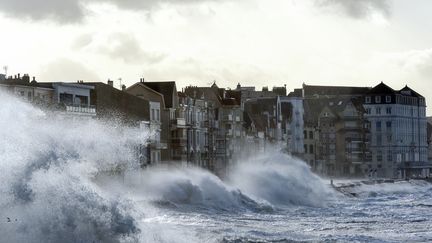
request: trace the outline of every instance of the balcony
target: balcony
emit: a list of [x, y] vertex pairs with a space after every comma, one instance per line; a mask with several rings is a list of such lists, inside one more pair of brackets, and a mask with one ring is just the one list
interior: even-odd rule
[[186, 120], [183, 118], [177, 118], [172, 120], [171, 119], [171, 124], [173, 128], [184, 128], [188, 127], [186, 125]]
[[83, 115], [95, 116], [96, 114], [96, 110], [95, 106], [83, 105], [67, 104], [66, 106], [65, 104], [65, 109], [66, 113], [72, 114]]
[[163, 149], [167, 149], [167, 147], [168, 147], [166, 142], [156, 141], [151, 141], [150, 143], [150, 147], [154, 149], [159, 149], [159, 150]]

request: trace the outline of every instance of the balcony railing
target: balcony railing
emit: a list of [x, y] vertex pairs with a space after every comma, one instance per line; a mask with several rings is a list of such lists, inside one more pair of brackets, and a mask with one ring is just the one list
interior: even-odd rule
[[150, 145], [152, 148], [159, 149], [167, 149], [167, 144], [166, 142], [156, 141], [151, 141]]
[[80, 113], [92, 115], [96, 115], [96, 110], [95, 106], [89, 105], [80, 105], [72, 104], [68, 104], [64, 106], [66, 107], [65, 108], [66, 112], [71, 113]]
[[171, 124], [179, 126], [186, 126], [186, 122], [184, 118], [177, 118], [172, 120], [171, 119]]

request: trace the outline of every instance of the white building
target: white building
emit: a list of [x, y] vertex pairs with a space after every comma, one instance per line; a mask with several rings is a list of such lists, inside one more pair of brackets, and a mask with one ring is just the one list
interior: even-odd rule
[[366, 110], [366, 118], [370, 121], [371, 127], [371, 142], [370, 147], [372, 155], [371, 171], [376, 171], [378, 177], [410, 178], [415, 177], [424, 177], [429, 176], [430, 168], [428, 161], [427, 129], [426, 110], [425, 98], [411, 89], [407, 86], [400, 90], [394, 90], [383, 83], [381, 83], [373, 88], [365, 95], [364, 106]]

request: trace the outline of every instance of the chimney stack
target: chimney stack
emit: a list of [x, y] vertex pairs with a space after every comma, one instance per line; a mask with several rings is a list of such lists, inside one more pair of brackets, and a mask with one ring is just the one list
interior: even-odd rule
[[124, 91], [126, 90], [126, 85], [122, 85], [121, 87], [123, 92]]
[[107, 84], [112, 87], [113, 87], [114, 83], [112, 80], [108, 79]]
[[23, 81], [27, 83], [30, 83], [30, 78], [28, 74], [24, 74], [22, 78]]

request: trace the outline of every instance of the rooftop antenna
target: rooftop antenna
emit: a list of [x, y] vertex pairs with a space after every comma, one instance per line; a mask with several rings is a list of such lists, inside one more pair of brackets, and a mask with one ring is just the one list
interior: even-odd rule
[[4, 73], [7, 78], [7, 76], [8, 66], [3, 66]]
[[122, 78], [118, 78], [118, 80], [120, 84], [120, 89], [122, 89]]

